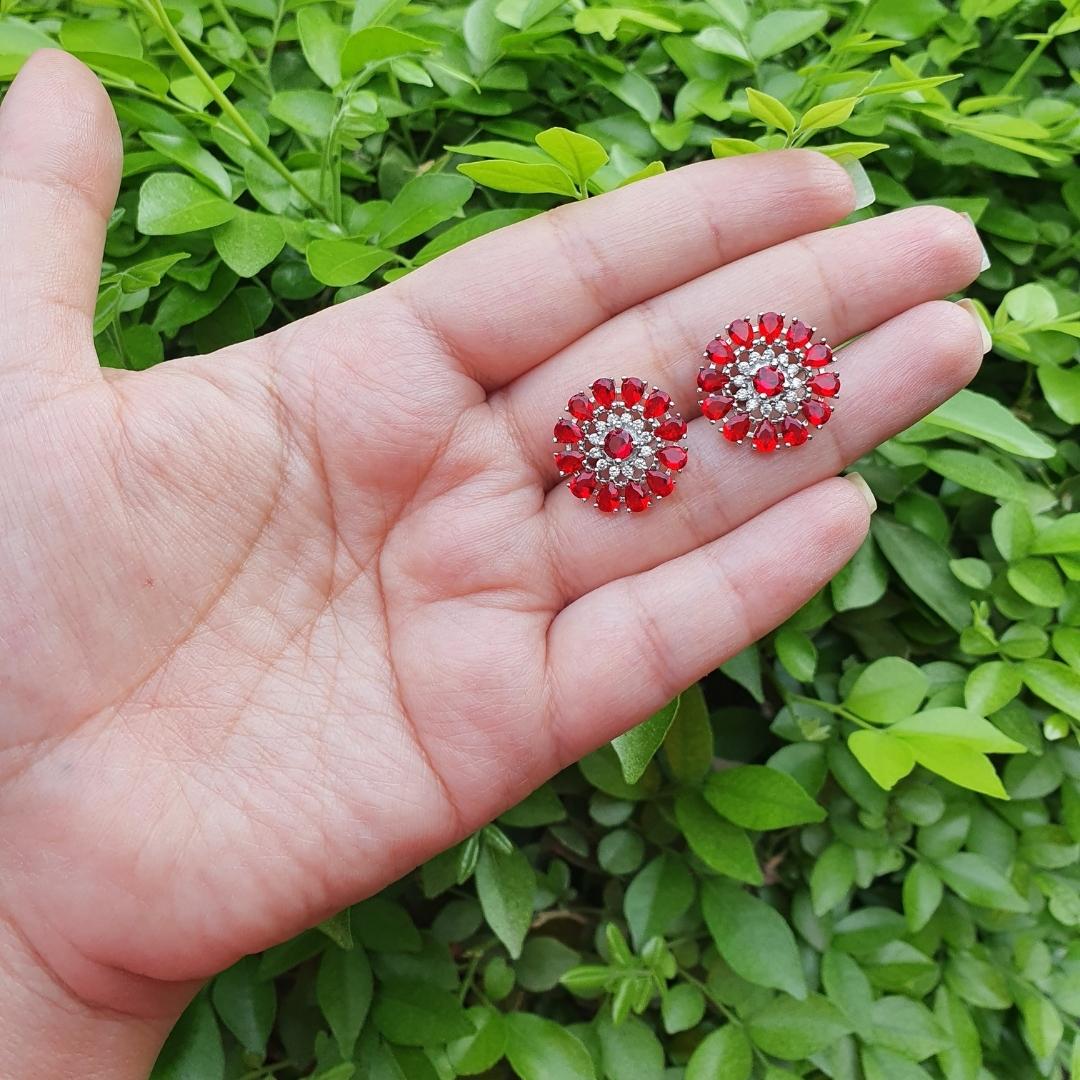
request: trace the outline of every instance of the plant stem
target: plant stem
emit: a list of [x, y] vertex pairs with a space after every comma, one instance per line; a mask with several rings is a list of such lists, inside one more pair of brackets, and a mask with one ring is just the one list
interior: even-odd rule
[[332, 221], [332, 217], [324, 205], [308, 193], [266, 143], [262, 141], [192, 52], [179, 34], [169, 18], [160, 0], [141, 0], [145, 8], [152, 16], [172, 48], [199, 81], [252, 150], [310, 205], [324, 220]]
[[1000, 93], [1007, 96], [1012, 94], [1015, 88], [1025, 77], [1044, 52], [1066, 21], [1072, 17], [1072, 5], [1066, 4], [1061, 15], [1048, 29], [1033, 49], [1005, 84]]

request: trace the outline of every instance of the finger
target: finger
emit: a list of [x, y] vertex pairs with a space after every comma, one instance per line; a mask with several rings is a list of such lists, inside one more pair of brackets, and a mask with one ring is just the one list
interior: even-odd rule
[[85, 66], [61, 51], [41, 50], [27, 60], [0, 106], [0, 247], [5, 254], [0, 270], [0, 374], [16, 379], [76, 383], [98, 375], [92, 344], [92, 327], [106, 226], [118, 189], [121, 155], [118, 128], [113, 110], [101, 83]]
[[834, 343], [849, 339], [918, 304], [964, 288], [976, 277], [983, 257], [982, 246], [969, 218], [939, 207], [920, 207], [801, 237], [712, 272], [617, 316], [490, 399], [492, 406], [508, 415], [511, 430], [520, 435], [527, 458], [553, 486], [558, 480], [551, 465], [551, 427], [569, 396], [602, 375], [636, 375], [660, 386], [673, 396], [677, 408], [687, 419], [696, 412], [695, 383], [705, 343], [733, 318], [766, 310], [785, 311], [811, 322]]
[[[691, 459], [673, 495], [641, 515], [603, 514], [581, 503], [562, 487], [549, 493], [545, 512], [549, 527], [548, 551], [558, 552], [559, 582], [566, 600], [591, 591], [613, 577], [649, 569], [724, 534], [806, 486], [834, 475], [888, 438], [911, 425], [969, 382], [978, 370], [985, 347], [977, 321], [957, 304], [936, 300], [894, 318], [841, 350], [837, 360], [844, 384], [835, 415], [804, 447], [765, 454], [724, 442], [717, 428], [701, 417], [691, 423], [688, 438]], [[787, 532], [800, 532], [804, 522], [789, 522]]]
[[623, 309], [756, 250], [836, 222], [854, 209], [854, 188], [843, 169], [822, 155], [805, 151], [786, 151], [697, 163], [578, 204], [565, 206], [480, 238], [401, 280], [390, 292], [407, 302], [444, 343], [465, 371], [488, 388], [499, 387]]
[[[784, 620], [815, 594], [851, 557], [866, 536], [871, 510], [860, 486], [835, 477], [787, 499], [725, 537], [649, 571], [616, 580], [574, 602], [557, 617], [549, 631], [549, 668], [555, 741], [566, 760], [574, 760], [657, 710], [675, 695]], [[793, 519], [802, 522], [795, 547], [783, 543]]]

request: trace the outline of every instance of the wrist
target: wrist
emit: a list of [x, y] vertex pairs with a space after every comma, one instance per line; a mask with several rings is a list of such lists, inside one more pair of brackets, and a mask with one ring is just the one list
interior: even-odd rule
[[79, 998], [44, 962], [17, 928], [0, 916], [0, 1075], [7, 1080], [28, 1080], [39, 1077], [78, 1077], [82, 1080], [147, 1080], [158, 1052], [176, 1017], [172, 1015], [151, 1017], [135, 1016]]

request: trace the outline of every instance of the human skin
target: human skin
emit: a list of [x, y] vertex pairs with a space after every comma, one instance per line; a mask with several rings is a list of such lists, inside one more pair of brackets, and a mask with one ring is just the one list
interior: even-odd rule
[[[696, 164], [486, 236], [393, 284], [249, 342], [140, 373], [101, 371], [92, 344], [92, 320], [106, 221], [117, 191], [121, 149], [112, 107], [93, 74], [65, 54], [45, 50], [27, 61], [0, 112], [0, 647], [0, 1076], [145, 1077], [169, 1028], [204, 978], [372, 893], [497, 815], [561, 768], [628, 728], [799, 608], [843, 566], [866, 535], [870, 510], [858, 486], [836, 476], [847, 465], [945, 400], [975, 374], [985, 345], [969, 311], [937, 298], [962, 290], [978, 273], [982, 248], [969, 220], [942, 208], [921, 207], [830, 230], [855, 204], [847, 174], [820, 154], [792, 151]], [[801, 314], [835, 342], [862, 335], [842, 352], [843, 408], [806, 447], [766, 456], [724, 443], [701, 417], [690, 423], [691, 462], [674, 497], [641, 516], [603, 515], [571, 498], [553, 473], [550, 428], [569, 395], [601, 375], [636, 374], [666, 388], [689, 417], [701, 345], [731, 317], [768, 308]]]

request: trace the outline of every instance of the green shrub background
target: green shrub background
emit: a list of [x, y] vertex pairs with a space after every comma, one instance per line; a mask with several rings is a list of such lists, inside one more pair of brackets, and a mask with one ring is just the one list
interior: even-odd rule
[[857, 464], [882, 504], [868, 541], [837, 579], [775, 634], [736, 658], [639, 729], [556, 777], [514, 810], [377, 897], [218, 977], [185, 1014], [157, 1064], [156, 1080], [319, 1076], [323, 1080], [432, 1080], [475, 1075], [543, 1080], [783, 1080], [977, 1080], [1080, 1076], [1080, 746], [1080, 444], [1078, 241], [1080, 210], [1080, 16], [1043, 0], [877, 0], [808, 6], [793, 0], [597, 4], [559, 0], [475, 0], [467, 6], [394, 0], [146, 0], [2, 4], [0, 60], [8, 77], [33, 48], [56, 43], [86, 60], [109, 86], [126, 140], [123, 189], [111, 224], [96, 327], [102, 364], [135, 368], [236, 342], [382, 284], [485, 231], [691, 160], [806, 144], [866, 166], [878, 199], [857, 217], [930, 201], [970, 213], [994, 260], [972, 289], [996, 346], [973, 387]]

